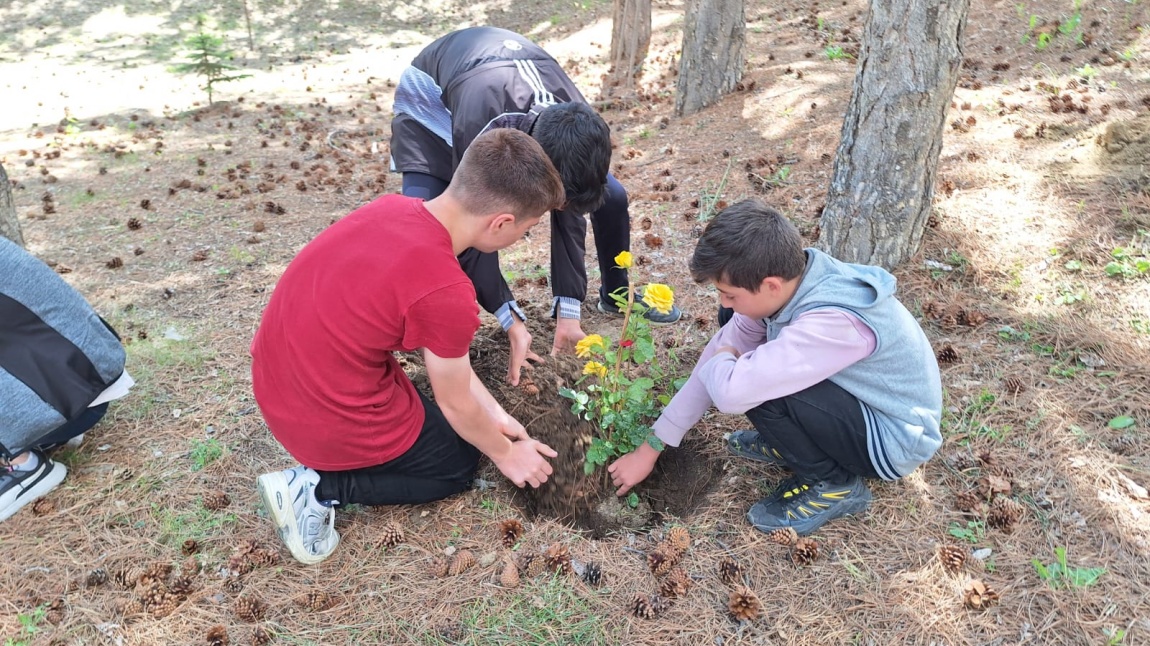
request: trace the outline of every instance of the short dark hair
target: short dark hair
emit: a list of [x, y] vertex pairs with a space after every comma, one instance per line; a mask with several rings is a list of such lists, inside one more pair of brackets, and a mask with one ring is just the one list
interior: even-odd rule
[[561, 179], [553, 164], [541, 147], [532, 137], [518, 130], [500, 128], [491, 130], [477, 137], [466, 150], [448, 188], [468, 212], [479, 214], [489, 214], [497, 211], [511, 213], [518, 219], [537, 217], [562, 205], [564, 201], [564, 191]]
[[806, 258], [800, 235], [796, 227], [780, 213], [756, 199], [749, 199], [734, 204], [721, 211], [707, 226], [698, 243], [689, 264], [692, 277], [699, 283], [720, 280], [733, 286], [757, 292], [765, 278], [776, 277], [788, 280], [801, 276], [805, 268]]
[[595, 110], [585, 103], [570, 102], [550, 106], [543, 110], [536, 122], [532, 134], [549, 156], [561, 176], [566, 193], [566, 209], [581, 214], [589, 213], [599, 208], [606, 198], [607, 175], [610, 169], [611, 151], [610, 130], [606, 123]]

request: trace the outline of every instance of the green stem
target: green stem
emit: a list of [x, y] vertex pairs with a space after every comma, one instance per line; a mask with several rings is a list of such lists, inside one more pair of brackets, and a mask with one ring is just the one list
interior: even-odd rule
[[[613, 374], [612, 384], [612, 394], [617, 394], [619, 380], [621, 373], [621, 367], [624, 352], [626, 348], [622, 344], [627, 338], [627, 332], [634, 304], [634, 293], [633, 284], [630, 280], [627, 287], [628, 291], [627, 302], [622, 329], [619, 342], [620, 345], [617, 352]], [[621, 412], [623, 402], [620, 398], [614, 405], [616, 413]]]

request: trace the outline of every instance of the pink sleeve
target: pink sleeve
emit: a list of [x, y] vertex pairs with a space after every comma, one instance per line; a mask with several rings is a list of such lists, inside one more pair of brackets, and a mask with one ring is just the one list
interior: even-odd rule
[[665, 443], [672, 446], [678, 446], [684, 436], [701, 418], [712, 405], [711, 397], [699, 376], [700, 368], [714, 355], [716, 348], [729, 345], [737, 348], [742, 352], [748, 351], [763, 343], [766, 337], [766, 328], [756, 320], [735, 313], [733, 318], [713, 337], [704, 349], [689, 379], [667, 405], [653, 427], [654, 434]]
[[787, 396], [823, 381], [850, 365], [870, 355], [877, 344], [873, 331], [855, 316], [843, 310], [825, 308], [806, 312], [781, 331], [775, 340], [761, 345], [737, 358], [728, 353], [721, 353], [708, 359], [696, 372], [715, 407], [723, 413], [740, 414], [767, 401]]

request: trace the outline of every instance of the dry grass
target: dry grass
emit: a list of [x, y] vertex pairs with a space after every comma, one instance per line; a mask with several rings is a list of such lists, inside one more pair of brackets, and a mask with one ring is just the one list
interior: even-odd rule
[[[260, 625], [280, 644], [420, 643], [521, 644], [1013, 644], [1149, 643], [1150, 506], [1141, 487], [1149, 485], [1150, 280], [1109, 278], [1103, 270], [1114, 248], [1148, 246], [1150, 200], [1136, 188], [1144, 170], [1117, 164], [1092, 141], [1111, 123], [1144, 115], [1150, 42], [1133, 26], [1150, 22], [1145, 4], [1103, 0], [1083, 8], [1083, 28], [1094, 44], [1080, 49], [1064, 36], [1040, 52], [1013, 3], [976, 0], [971, 12], [966, 55], [982, 63], [956, 94], [951, 120], [977, 117], [964, 132], [947, 127], [933, 227], [918, 258], [898, 270], [902, 300], [916, 313], [933, 303], [988, 315], [973, 327], [925, 314], [922, 323], [937, 348], [952, 346], [958, 360], [943, 365], [947, 442], [935, 459], [900, 483], [878, 483], [871, 512], [819, 531], [819, 560], [803, 568], [745, 524], [744, 513], [782, 474], [726, 457], [719, 437], [742, 424], [737, 417], [709, 415], [695, 432], [722, 484], [682, 523], [695, 539], [682, 564], [694, 582], [689, 594], [651, 621], [629, 615], [632, 600], [658, 589], [642, 555], [662, 538], [665, 527], [594, 541], [554, 520], [528, 519], [519, 552], [566, 544], [580, 563], [601, 563], [606, 581], [596, 589], [573, 578], [533, 579], [510, 591], [497, 583], [503, 560], [497, 522], [518, 515], [509, 486], [489, 466], [482, 476], [494, 486], [426, 506], [339, 511], [340, 549], [328, 562], [304, 568], [287, 557], [237, 577], [223, 571], [244, 540], [277, 547], [253, 489], [255, 476], [290, 463], [263, 425], [250, 394], [247, 347], [271, 288], [293, 254], [327, 224], [399, 182], [385, 173], [389, 82], [425, 38], [471, 20], [537, 31], [594, 98], [609, 30], [606, 4], [567, 18], [568, 5], [503, 13], [498, 6], [408, 6], [371, 35], [360, 30], [380, 9], [355, 3], [313, 8], [312, 29], [287, 26], [293, 9], [257, 14], [260, 76], [222, 89], [230, 103], [184, 112], [198, 96], [191, 80], [168, 77], [157, 58], [199, 7], [190, 2], [156, 21], [153, 45], [114, 29], [116, 10], [97, 4], [48, 17], [35, 7], [0, 9], [10, 43], [0, 50], [0, 69], [20, 109], [6, 114], [0, 148], [32, 251], [72, 270], [67, 276], [126, 337], [136, 388], [78, 450], [60, 455], [71, 473], [39, 517], [28, 509], [4, 523], [0, 634], [19, 644], [203, 644], [212, 625], [225, 625], [232, 643], [247, 643], [257, 624], [236, 617], [236, 599], [261, 599], [269, 606]], [[662, 247], [633, 243], [645, 276], [675, 285], [679, 303], [698, 320], [658, 332], [691, 353], [713, 333], [714, 294], [690, 282], [684, 264], [700, 224], [692, 202], [760, 195], [786, 210], [812, 237], [853, 73], [851, 62], [829, 61], [805, 3], [749, 6], [748, 89], [698, 115], [677, 120], [665, 95], [678, 38], [677, 6], [656, 6], [657, 29], [642, 100], [606, 110], [618, 143], [614, 168], [632, 194], [634, 228], [646, 216]], [[68, 585], [98, 568], [184, 562], [181, 545], [196, 539], [204, 569], [171, 615], [123, 617], [114, 608], [133, 594], [114, 585]], [[1024, 514], [1009, 533], [956, 509], [955, 499], [990, 474], [1006, 479]], [[766, 609], [763, 618], [740, 625], [727, 617], [728, 591], [715, 570], [724, 556], [737, 558]], [[1087, 115], [1052, 114], [1038, 81], [1064, 89], [1086, 63], [1097, 69]], [[1056, 547], [1067, 547], [1070, 566], [1106, 568], [1095, 586], [1053, 588], [1037, 576], [1032, 559], [1051, 563]], [[505, 269], [535, 278], [548, 235], [543, 229], [505, 255]], [[832, 43], [861, 32], [862, 2], [819, 11]], [[436, 579], [428, 565], [450, 549], [473, 551], [481, 563], [456, 577]], [[963, 591], [972, 577], [991, 585], [1002, 599], [986, 611], [963, 608]], [[939, 544], [958, 544], [969, 552], [961, 573], [947, 574], [936, 555]], [[516, 290], [522, 302], [546, 303], [550, 293], [530, 280]], [[331, 608], [306, 610], [297, 600], [311, 592], [331, 595]], [[205, 493], [226, 491], [232, 503], [217, 512], [202, 508]], [[407, 542], [384, 548], [381, 533], [388, 524], [403, 528]], [[1028, 7], [1045, 21], [1070, 15], [1066, 8]], [[1100, 43], [1133, 59], [1104, 66]], [[78, 119], [72, 131], [55, 132], [65, 106]], [[766, 188], [753, 177], [774, 177], [786, 166], [786, 180]], [[111, 66], [79, 58], [84, 51], [103, 51]], [[228, 170], [250, 161], [250, 177], [229, 179]], [[142, 86], [137, 111], [117, 103]], [[954, 272], [931, 272], [923, 259], [949, 263]], [[589, 314], [587, 329], [609, 328], [611, 321]], [[51, 192], [57, 212], [44, 215], [40, 198]], [[1129, 429], [1107, 426], [1120, 415], [1137, 420]], [[167, 189], [185, 179], [206, 190]], [[56, 626], [42, 612], [58, 599]], [[124, 24], [152, 19], [133, 9]], [[40, 165], [59, 180], [48, 185]]]

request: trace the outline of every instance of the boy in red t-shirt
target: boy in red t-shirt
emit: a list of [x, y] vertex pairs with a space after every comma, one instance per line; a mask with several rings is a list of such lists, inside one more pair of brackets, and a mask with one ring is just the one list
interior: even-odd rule
[[[297, 561], [314, 564], [330, 556], [338, 544], [333, 505], [354, 503], [372, 505], [421, 503], [448, 497], [469, 487], [482, 452], [517, 486], [540, 486], [552, 471], [545, 458], [557, 455], [551, 448], [530, 438], [521, 424], [502, 409], [473, 372], [467, 351], [479, 324], [475, 289], [455, 258], [468, 247], [489, 253], [513, 244], [547, 212], [564, 204], [563, 182], [541, 147], [528, 134], [500, 128], [475, 139], [443, 195], [427, 202], [398, 195], [383, 196], [332, 225], [301, 250], [280, 279], [266, 309], [251, 347], [254, 394], [271, 432], [302, 466], [261, 475], [256, 484], [277, 530]], [[432, 403], [403, 373], [393, 352], [421, 351], [436, 401]]]

